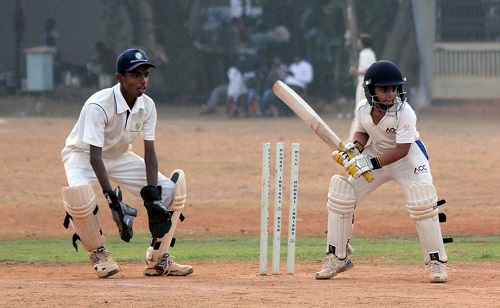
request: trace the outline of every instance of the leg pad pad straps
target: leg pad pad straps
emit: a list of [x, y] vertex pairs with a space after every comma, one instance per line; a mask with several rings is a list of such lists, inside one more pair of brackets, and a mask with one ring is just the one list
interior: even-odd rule
[[88, 251], [94, 250], [104, 245], [104, 237], [102, 236], [101, 225], [101, 217], [96, 202], [96, 197], [92, 188], [90, 185], [81, 185], [83, 186], [66, 187], [62, 189], [63, 204], [67, 213], [67, 218], [64, 225], [67, 227], [68, 218], [75, 231], [75, 235], [73, 237], [73, 244], [77, 250], [76, 239], [80, 239], [83, 247]]
[[171, 226], [168, 232], [162, 238], [153, 238], [151, 244], [146, 253], [146, 259], [156, 261], [162, 257], [168, 250], [175, 243], [175, 239], [173, 236], [175, 232], [177, 224], [179, 220], [183, 221], [184, 217], [181, 212], [184, 208], [186, 196], [186, 184], [184, 172], [180, 169], [175, 169], [172, 173], [170, 178], [175, 184], [173, 201], [168, 208], [171, 215]]
[[328, 196], [327, 206], [328, 210], [327, 253], [333, 253], [340, 259], [344, 259], [349, 255], [348, 242], [351, 235], [353, 227], [354, 211], [356, 203], [356, 199], [354, 189], [351, 183], [346, 179], [340, 175], [336, 175], [331, 178]]
[[434, 185], [430, 183], [425, 182], [416, 184], [405, 191], [406, 206], [411, 218], [415, 221], [417, 230], [422, 248], [424, 252], [424, 256], [426, 263], [428, 263], [437, 256], [438, 260], [446, 263], [447, 257], [444, 246], [439, 222], [437, 194]]

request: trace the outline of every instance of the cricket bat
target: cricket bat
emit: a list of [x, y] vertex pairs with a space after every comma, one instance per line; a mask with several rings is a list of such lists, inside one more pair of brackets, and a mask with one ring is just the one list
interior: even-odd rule
[[[321, 118], [299, 95], [282, 81], [278, 80], [273, 84], [273, 93], [277, 96], [294, 111], [297, 116], [321, 139], [333, 150], [337, 150], [341, 145], [341, 140]], [[369, 172], [365, 172], [363, 175], [367, 182], [373, 182], [373, 177]], [[353, 158], [350, 155], [349, 158]]]

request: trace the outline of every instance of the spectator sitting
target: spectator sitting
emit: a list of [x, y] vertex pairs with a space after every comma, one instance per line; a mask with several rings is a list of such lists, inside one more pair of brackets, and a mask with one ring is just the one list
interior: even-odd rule
[[242, 71], [243, 71], [246, 57], [242, 54], [236, 64], [232, 66], [228, 69], [227, 74], [229, 81], [227, 92], [227, 102], [226, 106], [227, 110], [227, 116], [230, 117], [243, 116], [247, 116], [246, 105], [246, 100], [248, 91], [245, 82]]
[[228, 83], [224, 83], [219, 85], [218, 85], [213, 89], [212, 90], [206, 104], [202, 105], [202, 110], [199, 115], [204, 115], [215, 114], [218, 103], [222, 100], [226, 101], [228, 89]]
[[[307, 85], [311, 83], [313, 79], [313, 67], [308, 61], [304, 60], [300, 53], [295, 53], [293, 58], [294, 62], [290, 65], [288, 70], [288, 74], [284, 82], [298, 94], [303, 95], [307, 89]], [[287, 105], [280, 101], [276, 100], [276, 105], [279, 115], [290, 116], [294, 114], [293, 112]]]
[[262, 56], [258, 51], [256, 56], [250, 56], [248, 64], [243, 73], [246, 85], [248, 90], [247, 101], [246, 106], [248, 114], [254, 116], [260, 115], [260, 110], [259, 106], [261, 105], [263, 90], [265, 86], [267, 71], [266, 67], [261, 59]]
[[288, 67], [283, 63], [280, 56], [274, 56], [272, 62], [271, 67], [267, 75], [265, 88], [261, 102], [259, 112], [261, 116], [271, 116], [272, 113], [269, 107], [273, 101], [277, 99], [273, 92], [272, 88], [275, 81], [280, 80], [284, 81], [286, 79], [288, 71]]

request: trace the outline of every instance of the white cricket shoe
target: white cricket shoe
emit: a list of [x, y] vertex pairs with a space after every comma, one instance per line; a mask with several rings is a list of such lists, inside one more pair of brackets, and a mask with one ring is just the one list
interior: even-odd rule
[[435, 260], [431, 260], [429, 264], [427, 264], [427, 269], [429, 272], [429, 276], [430, 282], [435, 283], [439, 283], [446, 282], [447, 278], [446, 265], [443, 263]]
[[350, 257], [348, 257], [343, 260], [338, 259], [334, 254], [331, 254], [326, 258], [321, 270], [321, 271], [315, 273], [315, 279], [329, 279], [335, 276], [340, 273], [348, 270], [354, 267], [354, 263], [352, 261]]
[[110, 255], [112, 254], [106, 250], [103, 245], [95, 250], [89, 252], [89, 257], [96, 272], [99, 278], [106, 278], [116, 274], [120, 271], [120, 267], [113, 259]]
[[174, 257], [169, 255], [170, 254], [166, 253], [157, 261], [150, 260], [146, 260], [146, 267], [144, 271], [144, 275], [149, 276], [186, 276], [193, 273], [193, 267], [188, 265], [182, 265], [174, 261]]

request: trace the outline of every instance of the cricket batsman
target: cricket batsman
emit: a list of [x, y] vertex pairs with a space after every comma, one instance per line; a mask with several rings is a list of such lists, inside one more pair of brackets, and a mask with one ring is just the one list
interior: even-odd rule
[[[330, 183], [327, 202], [328, 216], [326, 258], [321, 270], [315, 274], [315, 279], [329, 279], [354, 267], [351, 257], [353, 250], [349, 242], [353, 228], [355, 207], [367, 196], [383, 184], [391, 180], [397, 182], [404, 192], [406, 208], [410, 216], [414, 220], [423, 252], [424, 261], [427, 266], [430, 282], [438, 283], [447, 281], [446, 263], [447, 257], [441, 232], [438, 206], [444, 202], [438, 199], [431, 172], [428, 153], [416, 128], [417, 116], [404, 97], [403, 85], [406, 83], [399, 69], [394, 63], [382, 60], [372, 64], [366, 72], [363, 84], [366, 98], [358, 104], [356, 128], [353, 139], [332, 153], [334, 160], [345, 168], [350, 175], [348, 179], [337, 174], [332, 177]], [[366, 172], [371, 172], [374, 180], [370, 183], [359, 177]], [[372, 141], [367, 145], [368, 140]]]

